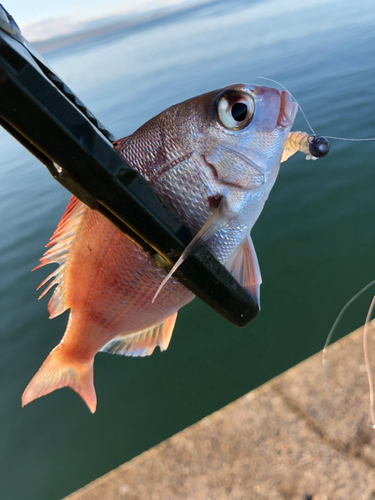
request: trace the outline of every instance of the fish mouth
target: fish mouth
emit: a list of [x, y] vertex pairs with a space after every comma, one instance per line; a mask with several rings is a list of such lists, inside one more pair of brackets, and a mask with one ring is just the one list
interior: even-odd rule
[[284, 128], [291, 127], [294, 121], [298, 108], [296, 103], [292, 101], [292, 99], [289, 93], [285, 91], [280, 92], [281, 97], [281, 101], [280, 105], [279, 114], [277, 120], [277, 125]]

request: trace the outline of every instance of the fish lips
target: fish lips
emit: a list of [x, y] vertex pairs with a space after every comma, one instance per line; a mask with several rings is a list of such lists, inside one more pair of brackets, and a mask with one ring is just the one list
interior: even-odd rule
[[247, 90], [254, 92], [256, 96], [255, 102], [256, 104], [254, 117], [252, 124], [258, 131], [268, 133], [272, 132], [278, 127], [285, 129], [290, 129], [294, 121], [298, 109], [297, 104], [293, 102], [289, 93], [285, 91], [280, 91], [276, 89], [268, 87], [249, 86]]
[[285, 91], [280, 92], [281, 98], [280, 109], [276, 124], [284, 128], [288, 128], [288, 133], [291, 126], [292, 126], [298, 110], [298, 106], [296, 102], [293, 102], [291, 97], [289, 93]]

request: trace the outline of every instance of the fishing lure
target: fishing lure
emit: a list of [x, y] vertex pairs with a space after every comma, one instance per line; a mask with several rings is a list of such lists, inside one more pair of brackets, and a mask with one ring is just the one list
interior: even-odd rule
[[330, 145], [326, 137], [309, 134], [303, 132], [297, 131], [289, 133], [285, 144], [281, 162], [283, 162], [298, 151], [302, 153], [306, 154], [306, 160], [316, 160], [325, 156], [330, 152]]

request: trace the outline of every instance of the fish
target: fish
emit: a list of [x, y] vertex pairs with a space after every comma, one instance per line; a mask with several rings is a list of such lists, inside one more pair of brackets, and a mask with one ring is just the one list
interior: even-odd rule
[[[297, 106], [287, 92], [250, 84], [234, 84], [187, 100], [171, 107], [148, 121], [131, 135], [115, 142], [115, 148], [131, 167], [141, 174], [178, 215], [191, 230], [193, 237], [182, 258], [202, 244], [227, 268], [245, 290], [259, 302], [261, 276], [258, 261], [250, 233], [263, 208], [277, 177], [285, 143], [297, 112]], [[89, 208], [73, 196], [49, 243], [38, 268], [54, 263], [59, 265], [41, 284], [39, 288], [48, 283], [40, 298], [56, 285], [48, 304], [49, 317], [54, 318], [70, 308], [68, 323], [61, 342], [52, 350], [23, 393], [22, 406], [57, 389], [69, 387], [79, 394], [93, 414], [96, 410], [97, 402], [93, 377], [94, 358], [99, 351], [129, 356], [149, 356], [158, 345], [162, 352], [168, 347], [176, 320], [178, 310], [194, 298], [193, 294], [158, 265], [153, 258], [141, 249], [98, 212]]]

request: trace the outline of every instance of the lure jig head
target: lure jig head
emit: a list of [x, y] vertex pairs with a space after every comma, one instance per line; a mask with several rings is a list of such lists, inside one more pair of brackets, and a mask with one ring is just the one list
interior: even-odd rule
[[317, 158], [321, 158], [325, 156], [329, 153], [330, 149], [330, 145], [328, 141], [325, 137], [321, 136], [310, 135], [308, 138], [309, 146], [309, 152], [312, 157]]

